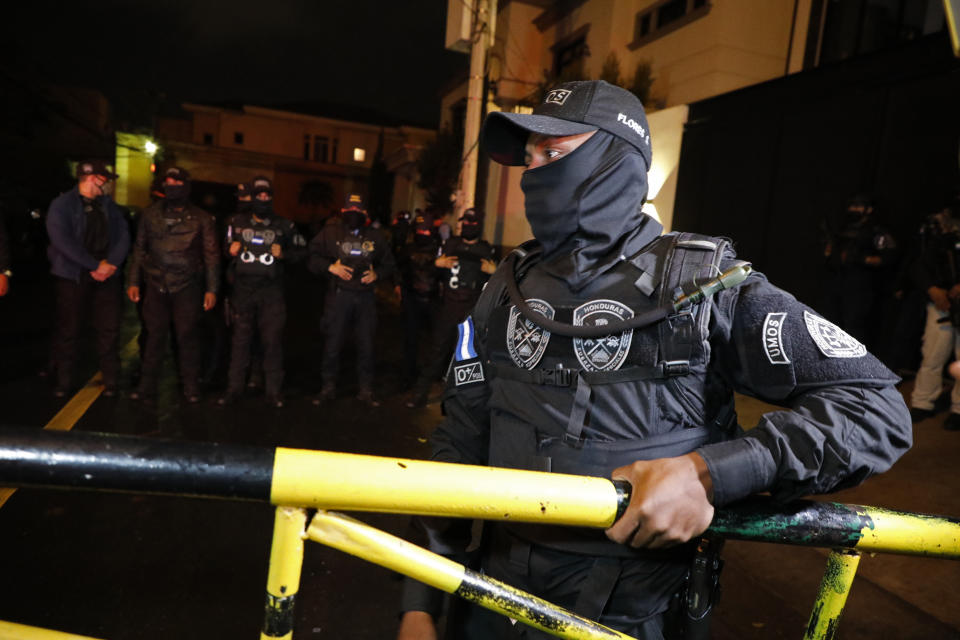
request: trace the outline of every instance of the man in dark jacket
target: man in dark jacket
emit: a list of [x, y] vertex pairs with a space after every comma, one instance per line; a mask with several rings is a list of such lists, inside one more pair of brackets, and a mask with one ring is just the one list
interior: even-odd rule
[[116, 272], [126, 258], [130, 245], [128, 226], [122, 212], [107, 193], [109, 182], [117, 177], [103, 162], [93, 160], [77, 163], [78, 186], [53, 200], [49, 208], [46, 224], [50, 242], [48, 253], [55, 282], [57, 305], [57, 319], [51, 347], [51, 356], [56, 382], [54, 396], [63, 397], [73, 388], [80, 336], [86, 315], [92, 310], [105, 395], [109, 397], [116, 394], [120, 367], [118, 349], [118, 342], [121, 308], [121, 276]]
[[377, 318], [375, 294], [376, 283], [383, 279], [391, 279], [395, 269], [395, 262], [386, 237], [379, 229], [368, 226], [369, 220], [363, 198], [357, 194], [349, 194], [340, 213], [340, 221], [325, 226], [309, 245], [309, 270], [315, 274], [328, 276], [328, 293], [325, 300], [329, 306], [325, 310], [326, 334], [321, 368], [322, 384], [321, 392], [312, 402], [318, 406], [334, 398], [339, 370], [339, 357], [350, 326], [354, 328], [357, 354], [358, 400], [375, 408], [380, 405], [373, 392], [374, 366], [374, 338]]
[[[888, 468], [912, 443], [909, 415], [892, 374], [856, 340], [739, 262], [725, 240], [696, 234], [664, 233], [659, 223], [641, 213], [652, 154], [644, 110], [635, 95], [602, 81], [564, 83], [549, 92], [532, 114], [490, 113], [481, 134], [481, 146], [499, 164], [527, 166], [521, 182], [527, 217], [536, 240], [510, 255], [495, 273], [461, 331], [444, 398], [445, 419], [432, 437], [434, 460], [626, 479], [632, 485], [630, 504], [608, 531], [503, 522], [484, 527], [483, 572], [637, 638], [662, 638], [669, 603], [682, 588], [699, 535], [709, 527], [715, 508], [766, 490], [781, 500], [848, 487]], [[410, 580], [406, 589], [400, 635], [405, 640], [433, 637], [438, 602], [424, 586]], [[465, 625], [446, 638], [545, 638], [544, 634], [472, 606]], [[464, 551], [471, 523], [428, 520], [431, 548], [449, 555]], [[732, 398], [736, 390], [785, 407], [767, 414], [747, 433], [738, 428]], [[697, 291], [721, 272], [739, 279], [697, 304], [680, 295]]]
[[221, 405], [231, 404], [239, 398], [245, 385], [255, 329], [259, 332], [259, 343], [262, 347], [266, 402], [277, 409], [283, 406], [281, 391], [284, 374], [282, 342], [286, 313], [283, 284], [283, 264], [304, 258], [307, 243], [291, 221], [277, 215], [273, 209], [273, 185], [268, 178], [259, 175], [251, 183], [251, 211], [238, 213], [228, 223], [225, 250], [232, 263], [234, 278], [231, 300], [233, 334], [227, 392], [217, 403]]
[[181, 382], [185, 398], [192, 403], [199, 402], [200, 347], [197, 333], [201, 310], [208, 311], [215, 306], [219, 282], [219, 248], [213, 216], [189, 202], [190, 176], [185, 169], [174, 167], [167, 170], [164, 177], [164, 198], [142, 211], [127, 278], [127, 295], [135, 304], [143, 297], [143, 314], [148, 333], [142, 360], [142, 373], [139, 387], [130, 397], [151, 404], [155, 402], [160, 367], [164, 356], [169, 326], [172, 320], [176, 332]]
[[439, 245], [433, 233], [434, 228], [431, 214], [420, 212], [413, 221], [412, 241], [398, 246], [396, 252], [396, 258], [399, 280], [396, 289], [400, 296], [404, 321], [404, 357], [401, 372], [404, 380], [414, 381], [418, 373], [418, 358], [421, 333], [432, 326], [431, 318], [435, 313], [439, 290], [438, 270], [434, 264], [439, 252]]

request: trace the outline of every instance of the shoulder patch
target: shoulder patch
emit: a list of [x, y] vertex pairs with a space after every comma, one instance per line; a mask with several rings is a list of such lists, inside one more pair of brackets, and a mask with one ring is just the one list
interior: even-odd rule
[[763, 324], [762, 333], [763, 348], [768, 360], [772, 365], [785, 364], [790, 364], [790, 360], [787, 356], [783, 346], [783, 327], [787, 316], [787, 312], [772, 312], [767, 314]]
[[866, 347], [837, 326], [821, 317], [804, 310], [804, 320], [808, 333], [824, 356], [831, 358], [860, 358], [867, 354]]
[[474, 325], [472, 317], [468, 317], [467, 319], [458, 325], [458, 336], [454, 360], [459, 362], [478, 358], [474, 345]]

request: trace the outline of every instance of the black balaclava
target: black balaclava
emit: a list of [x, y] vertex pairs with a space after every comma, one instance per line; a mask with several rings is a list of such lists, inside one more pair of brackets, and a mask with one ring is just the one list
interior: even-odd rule
[[468, 241], [472, 241], [480, 238], [482, 233], [482, 218], [478, 212], [473, 208], [468, 208], [460, 219], [461, 229], [460, 234], [463, 239]]
[[253, 198], [250, 203], [253, 214], [261, 220], [266, 219], [273, 215], [273, 202], [272, 198], [266, 200], [262, 200], [258, 198]]
[[189, 180], [181, 184], [164, 184], [163, 188], [164, 194], [164, 200], [167, 206], [179, 208], [186, 205], [190, 194], [191, 189]]
[[543, 245], [545, 270], [565, 280], [573, 290], [579, 290], [592, 278], [604, 272], [624, 257], [631, 257], [653, 238], [641, 231], [650, 219], [640, 212], [647, 193], [646, 163], [637, 148], [624, 140], [603, 130], [598, 131], [567, 156], [545, 165], [525, 171], [521, 180], [521, 187], [525, 195], [525, 211], [535, 238]]
[[353, 209], [342, 211], [342, 215], [345, 226], [351, 231], [358, 231], [366, 222], [367, 217], [365, 212]]

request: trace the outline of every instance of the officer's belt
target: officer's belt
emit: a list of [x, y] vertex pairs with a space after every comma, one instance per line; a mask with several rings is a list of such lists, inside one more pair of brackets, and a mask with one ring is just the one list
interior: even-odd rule
[[529, 370], [503, 364], [491, 363], [488, 366], [493, 375], [514, 381], [532, 384], [563, 387], [576, 386], [580, 378], [592, 386], [637, 381], [663, 379], [688, 374], [691, 367], [688, 360], [665, 361], [654, 365], [635, 365], [612, 371], [587, 371], [576, 369], [537, 369]]

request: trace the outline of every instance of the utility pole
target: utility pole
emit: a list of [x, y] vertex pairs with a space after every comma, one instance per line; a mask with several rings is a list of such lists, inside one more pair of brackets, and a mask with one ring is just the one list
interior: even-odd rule
[[488, 52], [494, 42], [497, 12], [497, 0], [473, 0], [473, 25], [466, 116], [463, 147], [464, 153], [454, 213], [458, 218], [466, 208], [474, 206], [479, 153], [478, 144], [483, 106], [485, 100], [484, 89], [485, 66]]

